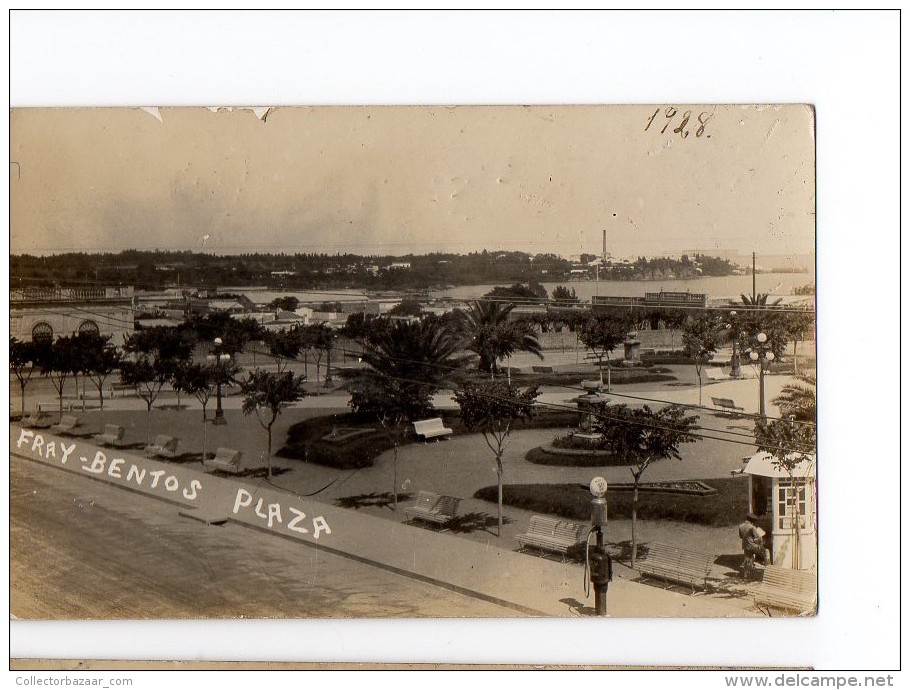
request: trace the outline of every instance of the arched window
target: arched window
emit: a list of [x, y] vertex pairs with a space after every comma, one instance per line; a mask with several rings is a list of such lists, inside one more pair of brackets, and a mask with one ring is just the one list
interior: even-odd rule
[[32, 338], [33, 342], [52, 342], [54, 333], [52, 326], [46, 322], [40, 322], [32, 328]]
[[92, 334], [96, 334], [96, 335], [100, 333], [97, 323], [91, 320], [85, 320], [79, 325], [78, 329], [78, 333], [81, 334], [85, 333]]

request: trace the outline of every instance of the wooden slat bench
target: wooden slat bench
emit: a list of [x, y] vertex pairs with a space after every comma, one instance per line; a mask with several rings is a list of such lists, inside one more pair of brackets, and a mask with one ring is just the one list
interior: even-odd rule
[[711, 398], [713, 403], [720, 413], [727, 413], [733, 416], [737, 416], [737, 414], [743, 412], [744, 408], [736, 405], [732, 399], [715, 397]]
[[408, 522], [415, 519], [431, 522], [440, 525], [444, 525], [455, 517], [460, 502], [459, 498], [441, 495], [421, 490], [418, 494], [413, 505], [405, 508], [404, 512]]
[[203, 460], [203, 464], [207, 469], [220, 471], [232, 474], [238, 474], [242, 469], [242, 451], [223, 447], [217, 449], [215, 456], [210, 459], [207, 458]]
[[431, 438], [443, 437], [453, 433], [453, 429], [445, 427], [441, 418], [433, 418], [414, 422], [413, 425], [416, 435], [423, 438], [426, 441]]
[[101, 445], [105, 445], [116, 446], [121, 445], [124, 434], [124, 427], [119, 425], [107, 424], [104, 428], [104, 433], [93, 435], [93, 439]]
[[585, 539], [586, 526], [581, 524], [558, 518], [539, 515], [532, 515], [527, 533], [515, 536], [522, 549], [530, 547], [540, 550], [560, 554], [565, 557], [571, 549]]
[[817, 598], [817, 577], [815, 572], [795, 570], [767, 564], [764, 569], [761, 583], [755, 595], [755, 603], [782, 609], [795, 611], [799, 614], [815, 612]]
[[177, 447], [179, 442], [178, 438], [165, 435], [157, 435], [153, 444], [147, 445], [144, 450], [147, 455], [168, 458], [175, 458]]
[[636, 568], [642, 575], [649, 576], [675, 583], [687, 584], [693, 588], [700, 587], [707, 588], [707, 579], [716, 556], [687, 550], [676, 547], [658, 543], [651, 543], [645, 558], [636, 562]]
[[63, 415], [59, 423], [51, 426], [50, 429], [51, 432], [63, 435], [70, 435], [74, 433], [75, 428], [79, 426], [79, 421], [77, 417], [69, 415]]

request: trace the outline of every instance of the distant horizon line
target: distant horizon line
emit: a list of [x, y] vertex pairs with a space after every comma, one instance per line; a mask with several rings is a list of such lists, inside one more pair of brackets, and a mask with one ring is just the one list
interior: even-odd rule
[[[493, 253], [518, 253], [530, 256], [545, 255], [552, 255], [568, 260], [572, 256], [586, 255], [599, 257], [601, 252], [588, 251], [566, 254], [555, 252], [533, 252], [517, 249], [480, 249], [465, 251], [447, 251], [437, 250], [421, 252], [412, 251], [400, 254], [386, 253], [359, 253], [352, 251], [285, 251], [273, 248], [259, 250], [252, 248], [241, 251], [219, 251], [215, 249], [197, 248], [123, 248], [114, 250], [101, 248], [69, 248], [61, 249], [45, 248], [11, 252], [9, 257], [67, 255], [65, 254], [112, 255], [134, 252], [153, 254], [158, 253], [166, 253], [204, 255], [219, 257], [250, 255], [259, 255], [292, 256], [296, 255], [377, 257], [398, 258], [412, 256], [428, 256], [437, 255], [468, 256], [472, 254]], [[608, 254], [609, 259], [625, 259], [634, 257], [653, 258], [662, 258], [696, 254], [730, 260], [730, 256], [751, 259], [753, 252], [734, 249], [712, 249], [693, 248], [653, 253], [636, 252], [619, 254]], [[779, 258], [799, 260], [817, 256], [815, 250], [793, 253], [755, 252], [756, 259]]]

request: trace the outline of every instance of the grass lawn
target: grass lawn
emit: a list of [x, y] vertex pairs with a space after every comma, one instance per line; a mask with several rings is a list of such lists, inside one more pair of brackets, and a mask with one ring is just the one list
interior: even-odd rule
[[[670, 520], [719, 527], [734, 526], [741, 522], [748, 509], [747, 497], [742, 478], [716, 478], [702, 481], [717, 491], [713, 494], [705, 496], [640, 491], [638, 506], [638, 518], [645, 520]], [[522, 484], [503, 486], [504, 504], [537, 513], [555, 515], [578, 521], [589, 521], [591, 496], [587, 486], [579, 484]], [[617, 519], [631, 518], [632, 491], [608, 491], [607, 497], [609, 517]], [[477, 491], [473, 497], [495, 503], [497, 499], [497, 486], [487, 486]]]
[[[289, 428], [285, 445], [276, 453], [278, 457], [303, 460], [341, 469], [354, 469], [372, 466], [375, 457], [393, 448], [393, 438], [383, 428], [379, 422], [349, 413], [340, 413], [307, 419], [293, 425]], [[515, 429], [563, 428], [574, 426], [577, 421], [577, 413], [573, 411], [545, 409], [535, 410], [534, 418], [516, 423]], [[458, 411], [447, 410], [439, 413], [446, 427], [453, 429], [453, 436], [470, 433], [463, 425]], [[399, 447], [418, 441], [412, 426], [408, 425]], [[335, 438], [327, 438], [335, 431]]]

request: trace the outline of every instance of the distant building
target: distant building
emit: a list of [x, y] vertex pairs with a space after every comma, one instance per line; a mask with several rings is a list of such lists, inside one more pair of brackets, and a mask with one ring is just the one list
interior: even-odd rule
[[683, 308], [690, 307], [706, 308], [708, 304], [708, 295], [703, 293], [673, 292], [660, 291], [656, 293], [645, 293], [644, 297], [633, 297], [596, 295], [592, 297], [592, 305], [595, 309], [599, 307], [622, 307]]
[[58, 337], [84, 332], [92, 332], [111, 336], [113, 345], [122, 345], [124, 337], [134, 332], [133, 286], [123, 287], [54, 288], [24, 288], [10, 291], [10, 335], [21, 341], [52, 341]]

